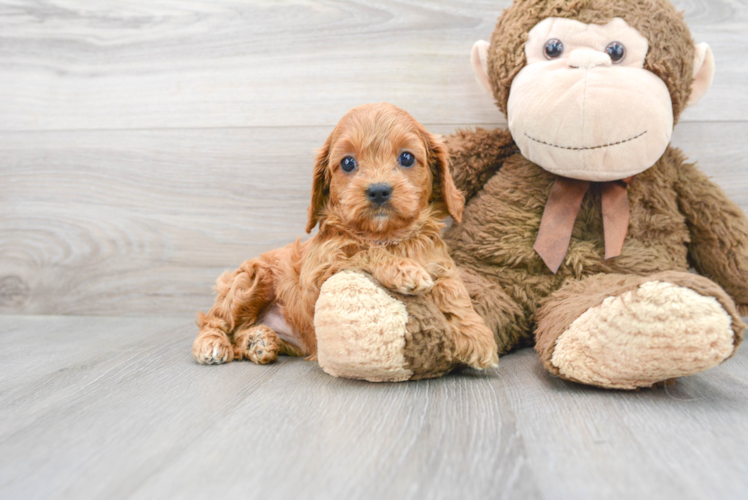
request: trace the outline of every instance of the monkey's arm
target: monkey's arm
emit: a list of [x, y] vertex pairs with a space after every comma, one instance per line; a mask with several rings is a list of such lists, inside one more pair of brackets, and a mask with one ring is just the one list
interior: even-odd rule
[[499, 169], [505, 158], [519, 152], [508, 129], [499, 128], [492, 130], [478, 128], [474, 130], [460, 130], [447, 137], [445, 141], [450, 153], [450, 168], [455, 184], [465, 195], [466, 201], [473, 197], [483, 186]]
[[678, 193], [680, 211], [686, 216], [691, 238], [689, 246], [689, 257], [693, 266], [699, 273], [712, 279], [724, 288], [734, 299], [741, 314], [748, 315], [748, 219], [741, 209], [727, 197], [720, 187], [709, 180], [707, 176], [691, 164], [683, 163], [680, 168], [676, 189]]

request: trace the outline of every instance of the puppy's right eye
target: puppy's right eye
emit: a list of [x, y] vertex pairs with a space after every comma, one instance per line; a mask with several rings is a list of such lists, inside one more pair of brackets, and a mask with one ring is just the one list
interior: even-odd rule
[[399, 164], [404, 167], [412, 167], [415, 162], [415, 158], [412, 153], [408, 152], [403, 152], [399, 157]]
[[357, 168], [357, 164], [354, 158], [350, 156], [347, 156], [341, 160], [341, 167], [343, 171], [348, 173], [352, 172]]

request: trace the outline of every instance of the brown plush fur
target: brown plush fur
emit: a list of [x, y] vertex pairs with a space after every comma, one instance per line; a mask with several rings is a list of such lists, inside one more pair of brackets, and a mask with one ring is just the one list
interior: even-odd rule
[[528, 33], [539, 21], [551, 17], [567, 18], [588, 24], [606, 24], [618, 16], [636, 29], [650, 41], [650, 47], [644, 67], [664, 81], [670, 91], [676, 123], [689, 98], [693, 79], [694, 43], [683, 17], [668, 0], [518, 0], [500, 16], [492, 36], [488, 56], [488, 72], [498, 107], [506, 114], [511, 83], [526, 63], [524, 48]]
[[[555, 177], [516, 153], [503, 159], [501, 168], [467, 204], [463, 224], [451, 228], [445, 236], [455, 260], [461, 268], [466, 285], [472, 292], [475, 307], [489, 325], [497, 325], [495, 332], [500, 351], [504, 352], [531, 341], [536, 311], [552, 293], [563, 285], [600, 273], [647, 276], [663, 271], [686, 271], [692, 265], [701, 273], [716, 281], [726, 289], [744, 313], [748, 304], [748, 222], [740, 209], [692, 165], [684, 162], [683, 153], [670, 147], [657, 164], [635, 178], [629, 189], [631, 212], [629, 229], [621, 257], [604, 260], [604, 240], [599, 185], [593, 184], [591, 191], [585, 198], [575, 225], [568, 253], [557, 274], [551, 274], [533, 248], [546, 202]], [[463, 146], [467, 138], [474, 145], [472, 133], [464, 132], [448, 138], [447, 142], [453, 153], [451, 166], [456, 172], [464, 168], [478, 171], [476, 156]], [[495, 149], [507, 141], [509, 131], [498, 131], [492, 136], [498, 140], [485, 145], [487, 150]], [[724, 308], [736, 317], [735, 306], [728, 302]], [[486, 131], [477, 130], [474, 134], [485, 138]], [[484, 164], [486, 172], [496, 167], [491, 164]], [[465, 277], [465, 270], [473, 276]]]
[[[495, 334], [498, 350], [503, 353], [520, 346], [535, 344], [544, 366], [557, 375], [606, 387], [626, 389], [650, 386], [671, 377], [691, 374], [718, 364], [736, 351], [745, 327], [738, 314], [748, 312], [748, 221], [742, 211], [675, 149], [668, 147], [652, 167], [636, 176], [628, 187], [630, 218], [621, 256], [606, 260], [600, 183], [591, 183], [575, 221], [569, 248], [556, 275], [550, 271], [533, 248], [555, 176], [523, 157], [508, 130], [479, 130], [458, 132], [447, 139], [454, 183], [467, 197], [462, 224], [454, 226], [444, 235], [476, 311]], [[513, 79], [526, 64], [524, 46], [529, 30], [548, 17], [560, 17], [604, 25], [619, 16], [651, 42], [644, 67], [662, 80], [669, 90], [676, 119], [688, 101], [693, 80], [695, 47], [682, 17], [667, 0], [517, 0], [500, 18], [489, 49], [488, 74], [499, 107], [505, 112]], [[445, 324], [429, 320], [435, 312], [421, 295], [402, 300], [408, 313], [406, 356], [410, 367], [424, 367], [429, 377], [447, 372], [453, 364], [438, 332]], [[702, 277], [686, 272], [693, 266]], [[325, 295], [325, 301], [334, 303], [336, 297]]]
[[421, 297], [410, 297], [399, 295], [397, 297], [404, 303], [408, 312], [408, 321], [406, 325], [404, 355], [406, 363], [404, 367], [414, 373], [410, 380], [424, 379], [437, 377], [451, 370], [459, 361], [454, 358], [455, 344], [452, 336], [444, 334], [445, 322], [434, 302], [425, 300]]
[[[629, 189], [630, 222], [621, 257], [604, 260], [604, 237], [599, 184], [593, 183], [576, 220], [569, 249], [558, 275], [550, 272], [533, 248], [542, 216], [555, 176], [522, 157], [508, 130], [480, 130], [459, 132], [448, 138], [453, 178], [467, 198], [463, 224], [452, 227], [445, 236], [477, 310], [494, 332], [501, 353], [537, 341], [537, 348], [547, 368], [558, 335], [577, 317], [604, 297], [618, 295], [628, 277], [638, 277], [636, 283], [663, 278], [716, 298], [732, 318], [736, 347], [742, 339], [743, 324], [739, 313], [748, 314], [748, 221], [742, 211], [677, 149], [669, 148], [655, 165], [635, 178]], [[694, 44], [682, 17], [667, 0], [517, 0], [500, 18], [491, 40], [488, 72], [499, 108], [505, 112], [511, 83], [525, 63], [524, 45], [529, 30], [546, 17], [564, 17], [587, 23], [604, 24], [619, 16], [649, 39], [651, 46], [644, 66], [665, 81], [671, 95], [676, 118], [685, 107], [692, 83]], [[684, 273], [691, 267], [715, 283], [702, 278], [684, 279]]]
[[[387, 289], [407, 295], [426, 294], [450, 324], [456, 359], [477, 367], [488, 367], [496, 362], [496, 346], [493, 336], [473, 309], [468, 295], [440, 234], [442, 227], [441, 219], [449, 213], [458, 221], [461, 217], [464, 199], [455, 187], [448, 169], [448, 153], [439, 139], [429, 133], [406, 112], [387, 104], [357, 106], [343, 117], [317, 155], [307, 231], [320, 224], [319, 232], [306, 242], [299, 241], [245, 262], [237, 271], [225, 273], [217, 282], [218, 298], [209, 313], [198, 317], [199, 334], [193, 345], [193, 355], [200, 363], [217, 363], [245, 357], [259, 363], [273, 362], [278, 352], [315, 356], [314, 309], [322, 284], [332, 275], [347, 268], [367, 271]], [[270, 327], [260, 324], [263, 313], [277, 307], [291, 328], [293, 340], [281, 340]], [[391, 186], [392, 195], [382, 207], [372, 203], [365, 194], [369, 186], [382, 183]], [[398, 157], [405, 149], [416, 157], [416, 163], [408, 168], [399, 166]], [[344, 172], [340, 166], [341, 159], [353, 156], [359, 165], [354, 172]]]

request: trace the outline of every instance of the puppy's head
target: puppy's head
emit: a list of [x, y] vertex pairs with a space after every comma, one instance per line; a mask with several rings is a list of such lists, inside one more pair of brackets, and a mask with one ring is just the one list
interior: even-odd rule
[[317, 154], [313, 178], [312, 196], [307, 231], [311, 231], [317, 223], [329, 218], [353, 232], [368, 235], [374, 239], [387, 239], [389, 235], [406, 233], [422, 224], [424, 216], [442, 217], [450, 214], [457, 222], [461, 220], [464, 198], [454, 185], [448, 166], [448, 151], [440, 139], [426, 131], [424, 127], [406, 112], [390, 104], [381, 103], [363, 105], [352, 109], [342, 118]]

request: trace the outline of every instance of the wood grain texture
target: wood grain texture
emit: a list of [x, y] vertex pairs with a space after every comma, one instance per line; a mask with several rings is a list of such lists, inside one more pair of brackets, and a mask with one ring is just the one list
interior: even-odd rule
[[748, 490], [748, 406], [748, 356], [745, 350], [715, 369], [695, 376], [679, 379], [674, 386], [634, 392], [615, 392], [574, 384], [551, 377], [542, 367], [534, 352], [528, 349], [503, 357], [501, 371], [533, 471], [542, 492], [550, 499], [646, 498], [651, 499], [744, 499]]
[[482, 373], [467, 371], [435, 380], [397, 384], [373, 384], [331, 378], [314, 363], [285, 357], [271, 367], [239, 362], [220, 367], [195, 365], [188, 351], [195, 329], [188, 318], [25, 317], [0, 315], [0, 494], [3, 499], [175, 498], [360, 499], [421, 498], [602, 499], [742, 499], [748, 489], [748, 356], [745, 351], [712, 371], [680, 380], [673, 386], [635, 392], [602, 391], [550, 378], [530, 349], [502, 357], [500, 369]]
[[504, 389], [496, 375], [471, 373], [419, 384], [378, 385], [335, 379], [323, 373], [315, 363], [286, 358], [271, 367], [239, 362], [212, 369], [195, 364], [188, 350], [195, 330], [190, 320], [52, 317], [44, 319], [0, 317], [0, 356], [11, 361], [0, 368], [0, 497], [5, 499], [164, 498], [453, 498], [456, 491], [473, 498], [539, 498], [525, 456]]
[[[310, 190], [313, 149], [321, 145], [330, 130], [327, 126], [298, 128], [40, 132], [0, 133], [0, 252], [0, 312], [46, 314], [148, 315], [189, 314], [212, 305], [212, 285], [223, 270], [237, 267], [243, 260], [288, 243], [303, 235]], [[676, 130], [674, 141], [746, 210], [748, 206], [748, 179], [745, 175], [747, 123], [683, 123]], [[450, 125], [428, 126], [438, 134], [455, 131]]]
[[[292, 0], [286, 2], [226, 0], [147, 0], [80, 2], [69, 0], [26, 1], [5, 0], [0, 7], [0, 130], [140, 129], [145, 128], [306, 126], [333, 125], [348, 108], [367, 102], [389, 101], [408, 110], [425, 124], [494, 123], [503, 119], [491, 99], [475, 83], [469, 63], [470, 48], [476, 40], [488, 38], [500, 13], [511, 0], [368, 1]], [[743, 52], [748, 9], [746, 0], [676, 0], [676, 7], [684, 9], [695, 40], [711, 43], [718, 70], [712, 90], [697, 107], [686, 112], [682, 121], [743, 121], [748, 113], [748, 71]]]
[[289, 243], [302, 235], [310, 196], [312, 147], [322, 144], [328, 130], [306, 129], [248, 129], [26, 133], [2, 135], [2, 153], [7, 162], [0, 172], [0, 274], [2, 311], [19, 310], [37, 313], [74, 313], [81, 307], [85, 314], [125, 314], [148, 310], [155, 314], [192, 311], [209, 305], [212, 285], [219, 273], [267, 250]]

